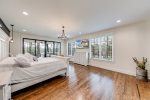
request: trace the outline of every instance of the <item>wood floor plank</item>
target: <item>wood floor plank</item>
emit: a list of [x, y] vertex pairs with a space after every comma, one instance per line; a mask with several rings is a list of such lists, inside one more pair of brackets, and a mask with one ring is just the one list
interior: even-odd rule
[[146, 82], [138, 81], [137, 85], [139, 90], [140, 98], [142, 100], [150, 100], [150, 83], [148, 82]]
[[12, 94], [14, 95], [12, 96], [13, 100], [150, 100], [150, 84], [149, 82], [145, 82], [137, 81], [135, 77], [115, 72], [95, 67], [89, 66], [87, 67], [76, 64], [70, 64], [69, 69], [69, 77], [65, 77], [59, 76], [46, 81], [30, 87]]
[[139, 94], [138, 93], [138, 89], [136, 83], [136, 79], [134, 77], [126, 75], [125, 88], [123, 95], [123, 100], [140, 100]]

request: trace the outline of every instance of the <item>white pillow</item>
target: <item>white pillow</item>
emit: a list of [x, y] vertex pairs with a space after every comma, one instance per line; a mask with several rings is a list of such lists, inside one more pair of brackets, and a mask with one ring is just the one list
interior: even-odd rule
[[21, 57], [17, 57], [14, 59], [19, 66], [24, 68], [27, 67], [31, 67], [29, 59], [25, 58], [27, 57], [19, 56]]
[[25, 55], [23, 54], [20, 54], [16, 55], [16, 57], [21, 57]]
[[24, 56], [29, 59], [30, 62], [33, 62], [34, 60], [34, 56], [29, 53], [25, 53]]
[[14, 59], [16, 58], [14, 57], [8, 57], [4, 59], [0, 62], [1, 63], [14, 64], [15, 63]]
[[6, 58], [0, 62], [0, 67], [18, 67], [18, 65], [15, 61], [15, 59], [14, 61], [15, 57], [8, 57]]

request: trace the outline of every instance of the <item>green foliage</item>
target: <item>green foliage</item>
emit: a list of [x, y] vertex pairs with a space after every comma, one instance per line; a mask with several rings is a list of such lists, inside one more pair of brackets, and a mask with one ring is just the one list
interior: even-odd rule
[[133, 58], [133, 59], [137, 66], [140, 67], [140, 68], [145, 70], [145, 67], [147, 62], [147, 58], [143, 57], [142, 61], [141, 62], [136, 59], [138, 58], [134, 57]]

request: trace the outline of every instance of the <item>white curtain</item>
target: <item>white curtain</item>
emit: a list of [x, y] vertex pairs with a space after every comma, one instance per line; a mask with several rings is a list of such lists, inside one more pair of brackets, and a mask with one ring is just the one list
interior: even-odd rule
[[4, 59], [4, 58], [8, 57], [9, 53], [9, 38], [6, 34], [1, 28], [0, 31], [0, 60]]

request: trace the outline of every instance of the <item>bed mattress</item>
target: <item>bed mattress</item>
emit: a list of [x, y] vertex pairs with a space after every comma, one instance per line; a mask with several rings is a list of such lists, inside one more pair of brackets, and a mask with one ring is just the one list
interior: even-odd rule
[[67, 69], [67, 67], [65, 63], [65, 62], [62, 61], [58, 59], [54, 58], [40, 58], [39, 57], [38, 62], [31, 62], [31, 67], [23, 68], [16, 66], [17, 65], [12, 66], [8, 66], [6, 67], [5, 65], [5, 69], [3, 66], [3, 70], [12, 70], [13, 72], [11, 82], [13, 84], [22, 82], [26, 82], [27, 81], [36, 79], [42, 77], [46, 75], [52, 74], [58, 71], [62, 70]]

